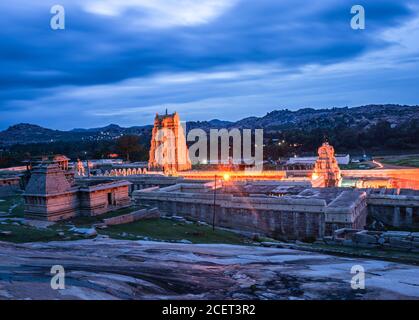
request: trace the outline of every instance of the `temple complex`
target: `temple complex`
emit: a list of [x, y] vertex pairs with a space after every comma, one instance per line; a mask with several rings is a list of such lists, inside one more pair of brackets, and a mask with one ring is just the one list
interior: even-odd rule
[[187, 148], [185, 133], [180, 121], [178, 113], [170, 114], [166, 111], [165, 115], [156, 114], [151, 142], [149, 162], [149, 170], [162, 170], [167, 174], [174, 174], [179, 171], [190, 170], [192, 167]]
[[152, 136], [149, 162], [110, 163], [105, 161], [86, 161], [87, 171], [82, 160], [69, 164], [69, 159], [63, 155], [44, 157], [33, 166], [31, 161], [24, 196], [26, 217], [54, 221], [80, 216], [94, 216], [131, 205], [131, 196], [136, 206], [156, 208], [165, 216], [182, 216], [190, 220], [213, 223], [217, 226], [247, 232], [254, 232], [280, 239], [318, 239], [332, 235], [339, 229], [362, 230], [368, 226], [367, 218], [380, 224], [398, 228], [413, 229], [419, 227], [419, 192], [413, 189], [419, 189], [419, 169], [340, 170], [333, 146], [326, 142], [318, 149], [318, 156], [313, 167], [308, 170], [277, 170], [249, 171], [221, 167], [192, 170], [185, 134], [177, 113], [170, 114], [156, 115]]
[[[278, 239], [317, 239], [331, 234], [339, 228], [361, 229], [366, 225], [367, 209], [367, 193], [362, 190], [346, 188], [311, 188], [310, 183], [304, 182], [286, 182], [264, 181], [240, 182], [224, 182], [220, 181], [215, 186], [213, 181], [203, 184], [180, 183], [165, 188], [154, 187], [133, 192], [134, 201], [138, 204], [158, 207], [161, 214], [181, 216], [194, 221], [202, 221], [226, 228], [251, 232], [257, 232]], [[218, 189], [214, 195], [214, 188]]]
[[335, 157], [335, 152], [333, 147], [326, 141], [318, 150], [319, 156], [315, 164], [312, 176], [313, 186], [318, 187], [337, 187], [341, 186], [342, 180], [341, 172], [337, 161]]

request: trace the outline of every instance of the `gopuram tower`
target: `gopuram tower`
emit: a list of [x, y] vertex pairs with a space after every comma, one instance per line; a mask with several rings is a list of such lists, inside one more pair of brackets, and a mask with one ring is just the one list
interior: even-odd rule
[[156, 114], [152, 135], [150, 153], [148, 166], [150, 170], [163, 170], [165, 174], [174, 174], [179, 171], [190, 170], [192, 167], [186, 142], [185, 132], [180, 122], [179, 116], [177, 112], [173, 114], [168, 114], [166, 109], [166, 114], [162, 115]]
[[315, 164], [315, 165], [312, 177], [313, 186], [318, 187], [337, 187], [341, 186], [342, 179], [341, 172], [335, 157], [335, 152], [333, 147], [326, 141], [318, 150], [319, 157]]

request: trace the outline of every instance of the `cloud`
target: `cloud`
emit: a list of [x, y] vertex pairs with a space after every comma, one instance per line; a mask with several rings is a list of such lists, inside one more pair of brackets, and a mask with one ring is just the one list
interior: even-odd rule
[[[202, 0], [198, 1], [194, 0], [99, 0], [85, 0], [82, 5], [85, 10], [91, 13], [108, 16], [121, 16], [127, 14], [126, 20], [134, 20], [136, 24], [150, 27], [165, 28], [176, 26], [194, 26], [208, 23], [220, 16], [235, 5], [238, 0]], [[137, 14], [128, 14], [133, 11]]]
[[168, 106], [182, 111], [182, 118], [199, 120], [212, 118], [235, 119], [250, 115], [259, 115], [278, 107], [298, 108], [303, 106], [324, 107], [378, 102], [417, 103], [417, 93], [413, 86], [418, 80], [418, 8], [412, 5], [412, 1], [397, 1], [381, 0], [365, 2], [367, 17], [367, 30], [355, 31], [350, 28], [350, 8], [353, 3], [348, 0], [338, 2], [330, 0], [316, 1], [297, 0], [223, 1], [101, 1], [103, 8], [91, 6], [99, 2], [95, 0], [74, 1], [62, 0], [66, 13], [66, 30], [54, 32], [49, 28], [50, 8], [54, 1], [32, 2], [25, 0], [16, 0], [11, 4], [0, 3], [0, 11], [4, 12], [0, 21], [0, 128], [22, 121], [60, 128], [100, 126], [114, 121], [123, 125], [136, 125], [150, 123], [155, 112]]

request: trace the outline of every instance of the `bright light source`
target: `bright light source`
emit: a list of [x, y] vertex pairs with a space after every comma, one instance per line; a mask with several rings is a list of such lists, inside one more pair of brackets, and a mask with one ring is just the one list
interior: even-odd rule
[[225, 173], [223, 176], [224, 181], [229, 181], [231, 177], [230, 176], [229, 174]]

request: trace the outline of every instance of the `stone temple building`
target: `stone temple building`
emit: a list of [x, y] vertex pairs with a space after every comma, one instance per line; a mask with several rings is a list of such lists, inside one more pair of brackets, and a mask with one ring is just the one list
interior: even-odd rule
[[36, 219], [51, 221], [57, 221], [79, 216], [93, 216], [102, 214], [111, 211], [130, 206], [131, 202], [129, 195], [129, 187], [132, 183], [124, 181], [78, 182], [71, 183], [75, 181], [67, 178], [68, 174], [58, 162], [50, 162], [43, 163], [32, 169], [30, 178], [23, 195], [25, 204], [25, 217]]
[[152, 135], [149, 162], [149, 170], [162, 170], [167, 174], [172, 174], [181, 171], [190, 170], [192, 167], [186, 142], [185, 132], [180, 122], [179, 113], [169, 114], [161, 115], [156, 114]]
[[212, 223], [214, 218], [216, 226], [226, 228], [259, 233], [280, 239], [315, 239], [330, 235], [336, 230], [342, 228], [361, 229], [366, 225], [367, 209], [367, 193], [362, 190], [347, 188], [312, 188], [309, 182], [257, 181], [248, 182], [236, 181], [228, 183], [217, 183], [217, 189], [214, 191], [214, 183], [199, 184], [181, 183], [164, 188], [154, 187], [133, 192], [134, 201], [139, 205], [147, 205], [151, 207], [158, 207], [162, 214], [182, 216], [191, 220]]
[[335, 152], [333, 147], [326, 141], [318, 150], [319, 157], [315, 164], [312, 177], [313, 182], [313, 186], [318, 187], [337, 187], [341, 186], [342, 180], [341, 172], [337, 161], [335, 157]]

